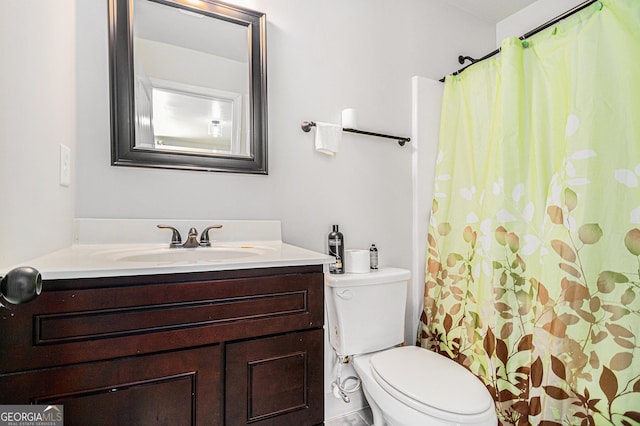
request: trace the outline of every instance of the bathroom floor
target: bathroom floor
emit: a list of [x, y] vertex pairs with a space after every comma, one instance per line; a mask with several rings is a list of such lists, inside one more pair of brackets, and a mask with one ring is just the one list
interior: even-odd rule
[[324, 426], [370, 426], [374, 423], [369, 409], [366, 408], [357, 412], [351, 413], [341, 417], [332, 419], [324, 422]]

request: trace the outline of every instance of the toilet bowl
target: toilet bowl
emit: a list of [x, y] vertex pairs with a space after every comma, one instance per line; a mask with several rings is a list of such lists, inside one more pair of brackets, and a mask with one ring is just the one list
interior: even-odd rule
[[361, 381], [363, 391], [372, 411], [375, 426], [409, 426], [452, 425], [495, 426], [497, 422], [494, 403], [490, 393], [481, 381], [462, 366], [446, 357], [425, 349], [413, 346], [397, 346], [404, 342], [404, 318], [409, 271], [395, 268], [383, 268], [376, 272], [364, 274], [325, 275], [325, 290], [330, 344], [340, 357], [350, 356], [353, 360], [353, 366]]
[[375, 425], [421, 426], [432, 425], [497, 425], [497, 420], [493, 400], [481, 381], [457, 363], [443, 356], [422, 348], [411, 346], [406, 346], [354, 357], [353, 365], [356, 372], [362, 381], [363, 390], [373, 412]]

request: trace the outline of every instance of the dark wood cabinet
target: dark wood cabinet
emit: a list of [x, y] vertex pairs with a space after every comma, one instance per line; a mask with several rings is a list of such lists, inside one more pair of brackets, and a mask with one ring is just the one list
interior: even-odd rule
[[323, 362], [323, 330], [317, 329], [235, 343], [227, 345], [226, 358], [227, 378], [225, 388], [225, 410], [227, 417], [227, 425], [231, 426], [248, 424], [264, 426], [269, 425], [310, 425], [320, 423], [323, 417], [323, 405], [312, 402], [323, 399], [323, 377], [322, 370], [315, 367]]
[[323, 284], [322, 265], [184, 274], [59, 280], [45, 281], [42, 294], [32, 302], [0, 308], [0, 404], [64, 404], [65, 425], [315, 425], [323, 422]]
[[0, 385], [3, 403], [25, 403], [64, 405], [65, 425], [146, 425], [150, 424], [169, 425], [222, 424], [223, 414], [221, 405], [222, 397], [221, 380], [223, 371], [221, 345], [214, 345], [200, 348], [174, 351], [168, 353], [130, 357], [92, 363], [83, 363], [62, 367], [37, 370], [6, 375], [0, 378]]

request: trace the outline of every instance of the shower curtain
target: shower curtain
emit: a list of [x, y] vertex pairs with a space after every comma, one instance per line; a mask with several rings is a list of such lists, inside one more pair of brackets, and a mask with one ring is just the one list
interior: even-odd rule
[[482, 380], [494, 398], [501, 424], [534, 425], [640, 425], [640, 0], [605, 0], [589, 7], [525, 41], [514, 38], [503, 41], [500, 56], [474, 65], [459, 75], [445, 78], [440, 143], [428, 244], [424, 307], [418, 344], [457, 360]]

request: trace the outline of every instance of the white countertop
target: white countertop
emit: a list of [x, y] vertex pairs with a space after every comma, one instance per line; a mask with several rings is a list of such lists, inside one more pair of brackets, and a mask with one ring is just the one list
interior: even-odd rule
[[[27, 261], [0, 271], [0, 276], [17, 266], [31, 266], [40, 272], [44, 280], [183, 273], [326, 264], [330, 263], [333, 258], [327, 255], [281, 242], [281, 225], [278, 221], [180, 220], [137, 219], [75, 219], [74, 245]], [[186, 232], [192, 225], [201, 230], [211, 224], [222, 224], [222, 229], [210, 231], [212, 247], [182, 248], [169, 248], [171, 233], [156, 227], [160, 223], [172, 225], [179, 229], [185, 242]]]
[[[26, 262], [24, 266], [31, 266], [40, 272], [44, 280], [60, 279], [183, 273], [275, 267], [327, 264], [333, 259], [326, 255], [277, 241], [244, 242], [213, 244], [212, 248], [199, 248], [187, 249], [181, 248], [169, 249], [167, 244], [78, 244]], [[230, 249], [240, 253], [247, 252], [246, 256], [233, 257], [221, 259], [204, 259], [188, 260], [180, 259], [176, 261], [164, 259], [155, 261], [151, 260], [138, 261], [134, 259], [137, 255], [153, 257], [155, 253], [163, 255], [169, 252], [174, 253], [179, 257], [204, 253], [215, 249], [223, 250]]]

